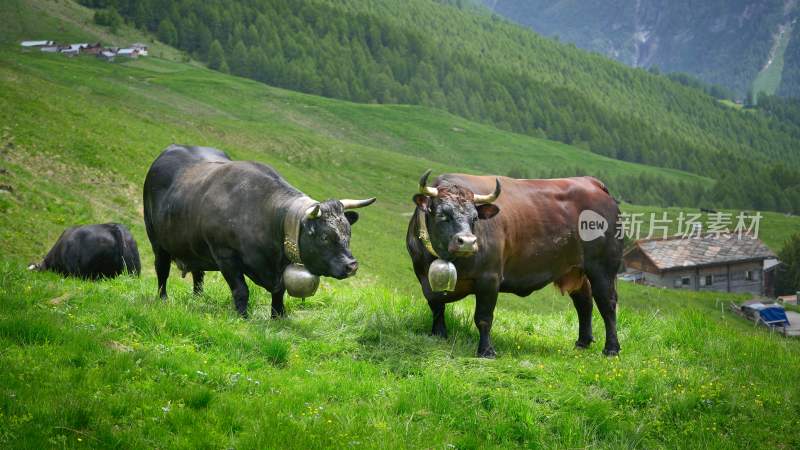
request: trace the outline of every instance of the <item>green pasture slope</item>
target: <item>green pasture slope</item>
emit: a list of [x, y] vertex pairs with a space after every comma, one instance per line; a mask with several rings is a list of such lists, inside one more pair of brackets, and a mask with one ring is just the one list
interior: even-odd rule
[[792, 35], [793, 24], [786, 24], [787, 28], [781, 36], [779, 41], [775, 45], [772, 65], [761, 69], [752, 84], [751, 89], [754, 98], [757, 102], [758, 94], [764, 93], [773, 96], [780, 86], [784, 67], [784, 54]]
[[[405, 255], [403, 238], [415, 182], [422, 170], [486, 172], [508, 170], [496, 156], [508, 149], [520, 165], [553, 167], [560, 164], [612, 171], [656, 171], [670, 178], [693, 176], [618, 162], [562, 145], [506, 133], [425, 108], [359, 105], [292, 93], [180, 63], [154, 58], [115, 64], [27, 52], [8, 45], [0, 50], [0, 183], [6, 187], [0, 199], [0, 448], [96, 447], [101, 448], [402, 448], [748, 447], [787, 448], [800, 446], [796, 420], [800, 406], [799, 346], [721, 312], [723, 304], [745, 297], [694, 293], [620, 285], [619, 328], [623, 354], [615, 359], [602, 358], [603, 326], [596, 316], [596, 343], [590, 351], [573, 350], [578, 321], [569, 300], [548, 288], [526, 299], [501, 297], [494, 328], [496, 361], [473, 358], [477, 342], [470, 299], [448, 307], [449, 340], [429, 338], [430, 317]], [[364, 210], [354, 229], [353, 249], [363, 268], [357, 277], [341, 282], [325, 281], [316, 297], [289, 300], [287, 319], [269, 320], [269, 295], [252, 286], [251, 320], [240, 320], [234, 313], [228, 290], [219, 274], [209, 274], [205, 295], [191, 297], [189, 283], [172, 274], [169, 301], [157, 300], [151, 254], [142, 225], [140, 190], [146, 168], [162, 148], [173, 142], [212, 145], [228, 150], [234, 157], [269, 162], [297, 186], [316, 198], [379, 196], [379, 203]], [[26, 272], [26, 263], [42, 256], [66, 225], [115, 220], [130, 226], [140, 245], [144, 268], [142, 279], [123, 278], [92, 283]], [[761, 226], [774, 249], [799, 221], [772, 214]]]

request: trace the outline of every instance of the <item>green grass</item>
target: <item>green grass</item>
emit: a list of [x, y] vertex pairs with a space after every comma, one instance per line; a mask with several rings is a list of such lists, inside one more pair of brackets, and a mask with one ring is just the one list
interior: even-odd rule
[[794, 422], [799, 392], [795, 375], [800, 363], [797, 345], [720, 312], [717, 302], [731, 297], [620, 285], [620, 331], [624, 352], [619, 359], [606, 359], [598, 353], [603, 339], [589, 352], [571, 349], [577, 324], [569, 301], [548, 289], [524, 300], [501, 302], [493, 335], [501, 356], [492, 362], [473, 358], [477, 339], [471, 321], [471, 302], [462, 302], [448, 309], [451, 338], [444, 342], [427, 336], [430, 319], [421, 296], [400, 293], [388, 286], [363, 282], [324, 286], [320, 295], [305, 301], [289, 300], [287, 320], [268, 320], [269, 304], [263, 292], [254, 288], [253, 318], [247, 321], [235, 317], [225, 285], [217, 276], [211, 277], [206, 295], [193, 298], [182, 281], [166, 304], [155, 298], [152, 277], [85, 283], [45, 274], [31, 275], [15, 264], [0, 268], [0, 363], [0, 443], [15, 447], [39, 448], [51, 446], [228, 448], [389, 447], [483, 448], [488, 447], [641, 447], [756, 448], [800, 445]]
[[741, 110], [743, 109], [743, 105], [727, 99], [721, 99], [717, 101], [723, 105], [734, 109]]
[[[721, 311], [724, 304], [747, 297], [620, 285], [619, 330], [623, 353], [617, 359], [602, 358], [603, 322], [595, 317], [596, 345], [589, 351], [572, 350], [578, 323], [570, 301], [549, 287], [526, 299], [501, 296], [493, 334], [498, 360], [476, 360], [477, 334], [472, 323], [472, 299], [448, 307], [449, 340], [429, 338], [430, 315], [405, 253], [404, 234], [416, 179], [428, 166], [437, 171], [504, 172], [513, 164], [548, 169], [562, 164], [625, 173], [653, 172], [683, 180], [695, 176], [609, 160], [571, 147], [503, 132], [427, 108], [359, 105], [297, 94], [156, 57], [111, 65], [93, 59], [24, 53], [8, 46], [0, 50], [0, 168], [0, 183], [14, 189], [0, 200], [0, 447], [245, 448], [375, 447], [474, 448], [659, 448], [788, 448], [800, 446], [796, 420], [800, 398], [800, 347]], [[291, 182], [316, 198], [378, 196], [379, 202], [364, 211], [354, 229], [353, 250], [363, 266], [358, 276], [342, 282], [325, 279], [317, 295], [304, 301], [289, 298], [287, 319], [269, 320], [269, 295], [252, 285], [251, 320], [238, 319], [220, 274], [208, 274], [205, 294], [194, 298], [188, 281], [172, 275], [168, 302], [157, 300], [150, 252], [141, 217], [141, 184], [150, 161], [171, 142], [218, 146], [237, 158], [259, 160], [275, 166]], [[142, 279], [121, 278], [93, 283], [25, 271], [26, 263], [41, 257], [66, 225], [114, 220], [130, 226], [142, 253], [144, 271]], [[762, 238], [776, 250], [800, 220], [775, 214], [762, 221]], [[652, 209], [624, 204], [626, 212]]]

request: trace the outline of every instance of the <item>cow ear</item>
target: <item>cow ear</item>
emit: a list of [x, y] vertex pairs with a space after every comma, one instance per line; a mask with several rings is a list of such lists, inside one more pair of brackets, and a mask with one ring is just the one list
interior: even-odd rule
[[351, 225], [355, 224], [357, 222], [359, 218], [359, 214], [357, 212], [353, 211], [345, 211], [344, 215], [350, 224]]
[[426, 213], [429, 212], [429, 197], [423, 194], [416, 194], [413, 196], [413, 200], [417, 207]]
[[476, 206], [477, 211], [479, 219], [489, 219], [497, 215], [500, 211], [496, 205], [492, 204], [485, 204]]

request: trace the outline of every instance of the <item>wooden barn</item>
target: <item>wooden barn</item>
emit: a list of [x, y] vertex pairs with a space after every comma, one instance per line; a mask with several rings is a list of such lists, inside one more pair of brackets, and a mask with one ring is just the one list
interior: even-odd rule
[[733, 236], [710, 236], [690, 239], [680, 238], [640, 240], [624, 254], [624, 262], [628, 273], [639, 274], [638, 278], [645, 284], [664, 287], [683, 289], [734, 292], [747, 292], [763, 296], [769, 289], [765, 282], [764, 271], [765, 261], [776, 260], [776, 255], [759, 240], [748, 236]]

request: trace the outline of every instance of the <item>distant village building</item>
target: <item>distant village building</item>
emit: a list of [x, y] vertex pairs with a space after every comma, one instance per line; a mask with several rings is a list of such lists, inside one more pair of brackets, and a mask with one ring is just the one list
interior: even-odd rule
[[134, 59], [139, 57], [148, 55], [148, 45], [140, 43], [134, 43], [128, 48], [118, 48], [114, 47], [110, 48], [103, 47], [100, 42], [92, 44], [86, 43], [60, 44], [50, 40], [30, 40], [19, 43], [25, 50], [37, 48], [43, 52], [52, 53], [60, 53], [66, 56], [74, 56], [82, 54], [94, 55], [101, 59], [108, 61], [113, 61], [116, 56], [124, 57]]
[[136, 58], [139, 56], [139, 52], [137, 49], [131, 48], [120, 48], [116, 53], [117, 56], [123, 57]]
[[74, 47], [70, 46], [66, 46], [64, 47], [60, 47], [59, 50], [60, 53], [67, 56], [75, 56], [79, 54], [79, 48]]
[[131, 49], [132, 48], [138, 51], [138, 55], [141, 56], [148, 56], [148, 46], [145, 44], [139, 43], [135, 43], [131, 45]]
[[765, 266], [776, 260], [776, 255], [759, 240], [746, 236], [710, 236], [690, 239], [677, 237], [666, 239], [637, 240], [633, 248], [625, 253], [624, 260], [627, 271], [627, 279], [639, 280], [645, 284], [664, 287], [702, 291], [746, 292], [762, 295], [773, 289], [765, 282], [764, 271]]
[[83, 54], [89, 54], [96, 55], [100, 53], [103, 49], [103, 48], [99, 42], [94, 44], [89, 44], [84, 47], [80, 47], [80, 53]]
[[75, 43], [77, 44], [72, 44], [65, 46], [59, 48], [59, 52], [65, 55], [70, 56], [74, 56], [79, 54], [83, 48], [89, 47], [89, 43]]
[[108, 50], [102, 50], [104, 51], [100, 51], [97, 55], [98, 58], [108, 61], [113, 61], [116, 54], [112, 51]]
[[35, 48], [48, 46], [52, 46], [56, 43], [54, 41], [44, 40], [33, 40], [29, 41], [22, 41], [20, 45], [25, 48]]

